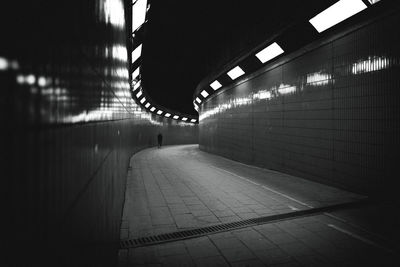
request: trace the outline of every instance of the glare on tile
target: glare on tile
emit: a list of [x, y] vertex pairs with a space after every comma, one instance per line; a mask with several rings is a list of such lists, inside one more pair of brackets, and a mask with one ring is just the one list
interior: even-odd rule
[[25, 83], [25, 79], [24, 75], [17, 75], [16, 79], [18, 84], [24, 84]]
[[233, 80], [243, 75], [244, 74], [245, 74], [243, 70], [238, 66], [237, 66], [231, 70], [227, 73], [229, 77]]
[[115, 27], [118, 28], [123, 29], [125, 25], [124, 5], [122, 0], [105, 0], [101, 9], [100, 9], [102, 12], [100, 17], [106, 24], [110, 24]]
[[311, 19], [309, 21], [313, 26], [319, 33], [324, 31], [329, 28], [341, 22], [354, 15], [367, 8], [367, 7], [362, 0], [340, 0]]
[[217, 90], [223, 86], [216, 80], [214, 82], [209, 85], [211, 86], [213, 90]]
[[8, 60], [6, 58], [0, 57], [0, 71], [8, 69]]
[[32, 75], [28, 75], [26, 78], [26, 82], [31, 85], [32, 85], [34, 84], [36, 80], [35, 76], [31, 74]]
[[260, 63], [264, 63], [270, 60], [283, 53], [284, 52], [282, 48], [275, 42], [273, 43], [262, 50], [256, 54], [256, 57], [262, 62]]
[[46, 84], [46, 78], [42, 77], [39, 77], [38, 80], [38, 85], [42, 87], [44, 87]]

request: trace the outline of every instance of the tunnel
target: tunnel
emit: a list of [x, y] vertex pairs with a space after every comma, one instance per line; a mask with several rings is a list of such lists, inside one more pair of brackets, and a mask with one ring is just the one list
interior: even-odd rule
[[240, 1], [236, 0], [206, 1], [105, 0], [71, 1], [40, 0], [27, 2], [6, 1], [0, 11], [2, 39], [0, 43], [0, 97], [2, 125], [2, 190], [3, 202], [2, 266], [371, 266], [399, 266], [400, 217], [398, 192], [400, 137], [400, 5], [396, 1], [382, 0]]

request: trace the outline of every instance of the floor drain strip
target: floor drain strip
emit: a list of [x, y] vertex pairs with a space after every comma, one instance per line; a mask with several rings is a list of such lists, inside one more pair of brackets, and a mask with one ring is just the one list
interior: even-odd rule
[[120, 248], [123, 249], [131, 248], [154, 245], [186, 239], [199, 237], [215, 233], [228, 231], [246, 227], [269, 223], [301, 217], [341, 209], [356, 207], [360, 205], [364, 205], [369, 202], [366, 198], [364, 200], [353, 202], [338, 204], [322, 207], [295, 211], [287, 213], [280, 214], [260, 217], [227, 223], [192, 229], [168, 233], [161, 234], [153, 236], [142, 237], [134, 239], [122, 240], [120, 242]]

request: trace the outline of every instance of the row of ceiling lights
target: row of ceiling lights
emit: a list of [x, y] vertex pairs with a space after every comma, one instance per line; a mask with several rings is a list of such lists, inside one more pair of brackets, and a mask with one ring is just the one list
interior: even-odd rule
[[[361, 0], [340, 0], [309, 20], [312, 26], [320, 33], [349, 18], [367, 8], [367, 5]], [[276, 41], [272, 43], [257, 53], [255, 55], [262, 64], [263, 64], [271, 60], [284, 53], [284, 51]], [[200, 92], [193, 101], [194, 107], [198, 112], [199, 108], [199, 104], [214, 92], [221, 88], [223, 86], [217, 79], [208, 85], [214, 90], [210, 92], [205, 89]], [[245, 74], [244, 70], [238, 65], [237, 65], [226, 73], [232, 81], [240, 77]], [[373, 5], [381, 0], [368, 0], [371, 5]]]
[[[196, 123], [199, 121], [193, 118], [189, 118], [189, 116], [184, 116], [172, 113], [155, 107], [150, 101], [144, 94], [143, 88], [140, 76], [140, 65], [132, 73], [132, 84], [131, 88], [132, 96], [145, 108], [151, 112], [160, 116], [186, 122]], [[150, 7], [147, 2], [147, 0], [138, 0], [132, 2], [132, 31], [133, 33], [139, 30], [141, 26], [145, 23], [146, 19], [146, 13]], [[134, 65], [138, 61], [141, 56], [142, 52], [142, 44], [140, 44], [132, 51], [131, 56], [132, 57], [131, 64]]]

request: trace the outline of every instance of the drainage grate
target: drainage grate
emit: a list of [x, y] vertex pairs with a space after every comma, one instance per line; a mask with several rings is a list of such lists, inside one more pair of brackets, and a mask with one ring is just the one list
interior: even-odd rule
[[120, 248], [122, 249], [139, 247], [152, 245], [198, 237], [214, 233], [222, 232], [252, 226], [280, 221], [298, 217], [307, 216], [318, 213], [328, 212], [339, 209], [351, 208], [366, 204], [369, 200], [361, 200], [361, 201], [339, 204], [317, 208], [313, 208], [286, 213], [268, 216], [253, 218], [234, 222], [221, 224], [205, 227], [162, 234], [158, 235], [120, 241]]

